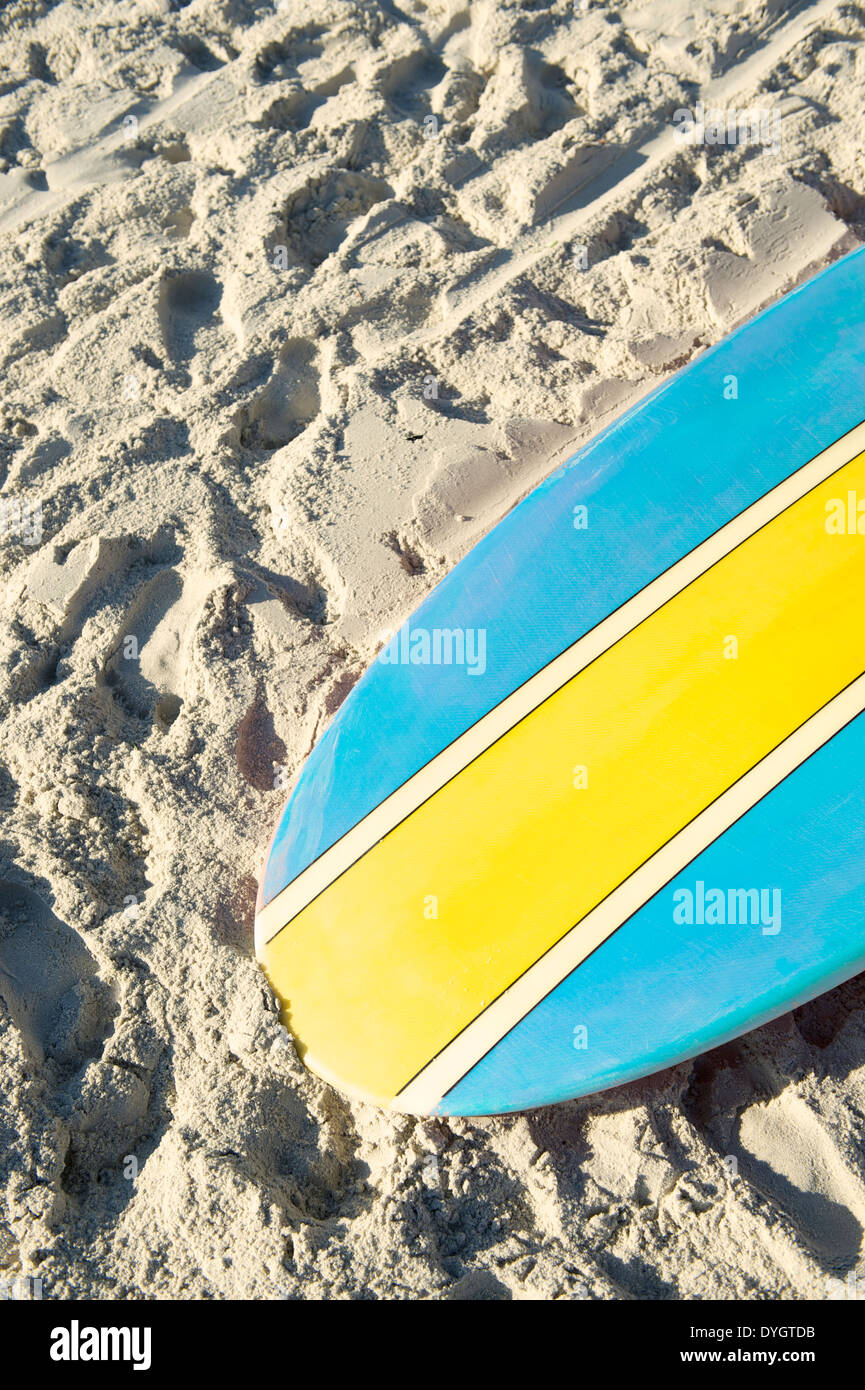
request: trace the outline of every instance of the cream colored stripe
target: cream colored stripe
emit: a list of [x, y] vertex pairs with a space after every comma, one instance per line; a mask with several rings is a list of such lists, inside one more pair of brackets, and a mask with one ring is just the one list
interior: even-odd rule
[[429, 1114], [453, 1086], [508, 1032], [591, 953], [647, 901], [752, 807], [865, 708], [865, 673], [794, 732], [669, 841], [564, 936], [445, 1047], [396, 1097], [390, 1107], [402, 1112]]
[[270, 940], [333, 881], [440, 788], [575, 675], [748, 538], [865, 449], [865, 421], [766, 494], [663, 573], [520, 687], [386, 798], [261, 909], [254, 922], [256, 951]]

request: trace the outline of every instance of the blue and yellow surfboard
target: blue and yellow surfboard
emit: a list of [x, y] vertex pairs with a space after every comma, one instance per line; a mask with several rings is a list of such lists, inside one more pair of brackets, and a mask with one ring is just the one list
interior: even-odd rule
[[313, 751], [277, 827], [261, 882], [255, 948], [307, 1065], [347, 1094], [411, 1113], [482, 1114], [524, 1109], [609, 1087], [676, 1062], [758, 1026], [865, 967], [865, 252], [858, 251], [792, 294], [678, 374], [584, 448], [504, 519], [443, 581], [374, 661]]

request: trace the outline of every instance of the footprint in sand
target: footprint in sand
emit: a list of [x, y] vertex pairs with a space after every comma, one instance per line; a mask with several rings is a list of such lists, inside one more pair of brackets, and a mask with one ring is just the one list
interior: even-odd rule
[[292, 32], [285, 40], [270, 42], [255, 56], [253, 69], [254, 79], [259, 82], [279, 82], [296, 76], [299, 65], [321, 56], [325, 51], [326, 27], [311, 22], [300, 32]]
[[181, 711], [183, 700], [184, 678], [195, 621], [210, 587], [203, 575], [184, 582], [177, 570], [166, 569], [142, 586], [126, 616], [123, 634], [104, 668], [105, 679], [123, 709], [140, 720], [154, 720], [161, 729], [168, 729]]
[[388, 99], [392, 110], [398, 115], [421, 121], [430, 110], [430, 94], [446, 77], [448, 70], [444, 62], [436, 55], [418, 50], [405, 58], [397, 60], [378, 76], [381, 89]]
[[849, 1168], [820, 1118], [801, 1098], [784, 1093], [768, 1101], [751, 1105], [742, 1113], [739, 1131], [740, 1150], [738, 1155], [740, 1174], [756, 1189], [763, 1192], [790, 1215], [809, 1245], [828, 1265], [847, 1264], [859, 1254], [865, 1210], [865, 1191], [855, 1173]]
[[76, 931], [56, 917], [36, 893], [19, 884], [0, 882], [0, 996], [33, 1061], [41, 1066], [50, 1061], [63, 1069], [74, 1068], [99, 1055], [117, 1009], [111, 988], [99, 978], [97, 963]]
[[338, 169], [312, 175], [290, 195], [283, 210], [280, 229], [274, 243], [286, 246], [291, 263], [313, 270], [323, 263], [343, 242], [352, 223], [366, 215], [371, 208], [392, 195], [391, 186], [380, 179], [348, 169]]
[[303, 431], [319, 413], [320, 407], [318, 356], [314, 344], [301, 338], [288, 342], [282, 349], [269, 380], [263, 389], [242, 412], [240, 423], [240, 438], [243, 446], [271, 451], [284, 446]]
[[193, 271], [170, 277], [162, 281], [159, 292], [158, 315], [165, 351], [174, 363], [180, 365], [188, 363], [196, 354], [212, 347], [211, 339], [220, 332], [218, 312], [222, 294], [221, 286], [209, 272]]

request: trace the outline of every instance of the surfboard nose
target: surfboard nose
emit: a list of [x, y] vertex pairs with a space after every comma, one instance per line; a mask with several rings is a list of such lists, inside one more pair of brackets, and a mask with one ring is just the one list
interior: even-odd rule
[[[783, 909], [784, 930], [720, 936], [707, 921], [680, 952], [681, 924], [671, 938], [667, 886], [694, 864], [715, 844], [749, 849], [736, 830], [760, 805], [775, 809], [761, 849], [783, 867], [784, 884], [762, 871], [743, 884], [728, 864], [719, 893], [794, 892], [793, 854], [808, 862], [779, 789], [808, 787], [793, 804], [806, 821], [835, 815], [835, 784], [801, 780], [865, 709], [865, 636], [856, 603], [865, 586], [865, 555], [854, 530], [836, 534], [825, 522], [835, 499], [865, 495], [865, 426], [856, 382], [862, 350], [865, 260], [859, 252], [717, 347], [604, 433], [508, 515], [443, 581], [353, 689], [310, 757], [273, 838], [257, 906], [256, 949], [308, 1065], [346, 1092], [414, 1113], [489, 1113], [535, 1105], [639, 1075], [745, 1029], [856, 964], [862, 936], [846, 916], [846, 885], [861, 908], [861, 874], [823, 844], [811, 872], [834, 883], [835, 913], [853, 933], [842, 941], [822, 915], [823, 938]], [[733, 433], [718, 383], [729, 372], [750, 376]], [[671, 975], [632, 934], [636, 921], [652, 940], [664, 941]], [[559, 1031], [552, 1052], [532, 1030], [539, 1018]], [[575, 516], [588, 508], [592, 523], [576, 532]], [[603, 962], [597, 998], [585, 992]], [[631, 954], [619, 959], [609, 944], [615, 937]]]

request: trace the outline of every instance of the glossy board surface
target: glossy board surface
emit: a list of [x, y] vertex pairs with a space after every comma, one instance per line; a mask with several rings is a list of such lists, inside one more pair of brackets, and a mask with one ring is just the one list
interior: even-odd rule
[[865, 258], [856, 252], [703, 355], [579, 452], [503, 520], [440, 584], [370, 667], [311, 754], [274, 835], [260, 890], [255, 947], [308, 1065], [346, 1092], [416, 1113], [480, 1114], [527, 1108], [613, 1085], [712, 1047], [830, 987], [865, 965], [865, 623], [861, 619], [865, 582]]

